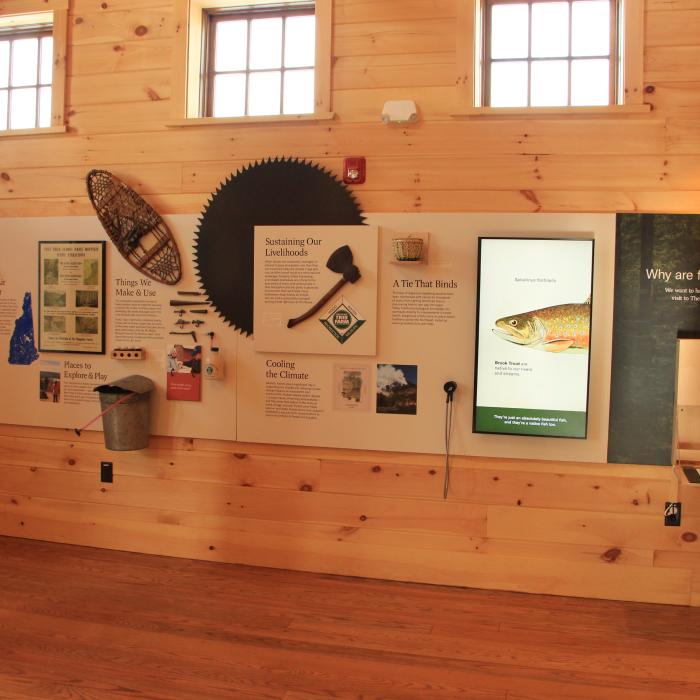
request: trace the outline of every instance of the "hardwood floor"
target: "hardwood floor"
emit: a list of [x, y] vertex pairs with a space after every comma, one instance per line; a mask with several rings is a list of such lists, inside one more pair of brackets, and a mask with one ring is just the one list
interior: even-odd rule
[[354, 579], [126, 553], [0, 537], [0, 700], [135, 700], [237, 700], [425, 700], [453, 698], [461, 700], [688, 700], [700, 697], [700, 609], [645, 604], [598, 601]]

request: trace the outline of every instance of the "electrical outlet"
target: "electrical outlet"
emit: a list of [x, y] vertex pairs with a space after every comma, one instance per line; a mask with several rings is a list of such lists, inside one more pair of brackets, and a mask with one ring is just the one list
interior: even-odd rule
[[680, 526], [681, 522], [681, 502], [665, 502], [664, 521], [664, 526]]
[[101, 473], [101, 482], [106, 483], [113, 483], [113, 462], [103, 461], [100, 463]]

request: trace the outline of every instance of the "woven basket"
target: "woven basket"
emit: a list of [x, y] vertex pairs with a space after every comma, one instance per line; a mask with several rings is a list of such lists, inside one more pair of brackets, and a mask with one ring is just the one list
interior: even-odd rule
[[404, 238], [396, 238], [392, 239], [393, 251], [396, 260], [401, 261], [417, 261], [421, 259], [423, 244], [422, 238], [408, 236]]

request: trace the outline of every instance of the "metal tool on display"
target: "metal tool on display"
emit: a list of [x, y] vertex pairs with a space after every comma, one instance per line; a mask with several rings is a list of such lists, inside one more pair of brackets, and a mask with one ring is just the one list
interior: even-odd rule
[[359, 269], [353, 262], [353, 253], [348, 245], [344, 245], [334, 251], [330, 256], [326, 264], [327, 268], [336, 273], [342, 274], [342, 278], [313, 306], [303, 314], [295, 318], [288, 320], [287, 327], [292, 328], [315, 314], [348, 282], [353, 283], [360, 279], [361, 275]]
[[195, 331], [172, 331], [168, 334], [171, 335], [187, 335], [191, 336], [194, 342], [194, 343], [198, 343]]
[[195, 239], [195, 270], [201, 286], [215, 311], [230, 325], [246, 335], [253, 334], [254, 228], [260, 226], [359, 225], [364, 223], [364, 218], [350, 190], [330, 173], [317, 164], [297, 159], [275, 158], [252, 163], [228, 177], [211, 197], [201, 216]]

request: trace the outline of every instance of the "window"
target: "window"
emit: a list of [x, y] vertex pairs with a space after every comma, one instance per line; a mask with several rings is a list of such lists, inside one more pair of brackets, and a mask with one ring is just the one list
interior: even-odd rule
[[606, 105], [615, 103], [617, 94], [616, 47], [616, 0], [541, 0], [513, 2], [508, 0], [487, 0], [484, 16], [483, 94], [485, 104], [493, 107], [564, 106]]
[[616, 110], [644, 111], [642, 85], [644, 0], [459, 0], [458, 71], [458, 113], [490, 113], [523, 110], [543, 112]]
[[313, 6], [303, 6], [298, 9], [284, 9], [225, 12], [208, 11], [206, 24], [207, 62], [206, 78], [203, 82], [203, 116], [224, 117], [313, 113], [314, 105], [315, 20]]
[[64, 123], [65, 52], [66, 46], [68, 0], [27, 0], [21, 3], [23, 14], [0, 14], [0, 136], [11, 135], [31, 131], [47, 132], [65, 130]]
[[32, 25], [13, 29], [0, 29], [0, 130], [48, 127], [51, 123], [51, 90], [53, 47], [52, 26], [45, 24]]
[[181, 32], [178, 50], [187, 67], [186, 79], [173, 97], [179, 111], [173, 126], [185, 126], [209, 121], [220, 122], [227, 119], [260, 120], [294, 120], [330, 118], [331, 0], [291, 0], [274, 2], [254, 0], [181, 0], [181, 13], [187, 16], [186, 31]]

